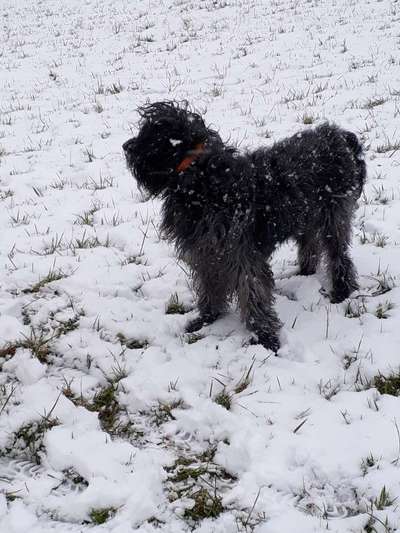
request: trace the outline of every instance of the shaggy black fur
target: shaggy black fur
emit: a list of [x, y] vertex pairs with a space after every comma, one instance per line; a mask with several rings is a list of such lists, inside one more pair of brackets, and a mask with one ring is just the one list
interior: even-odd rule
[[[329, 124], [299, 133], [268, 148], [261, 148], [253, 152], [239, 153], [235, 148], [225, 145], [218, 134], [206, 126], [201, 116], [190, 111], [187, 104], [180, 105], [170, 102], [159, 102], [138, 109], [141, 116], [138, 136], [127, 141], [123, 146], [128, 166], [137, 180], [150, 194], [163, 198], [162, 229], [168, 238], [175, 243], [178, 255], [189, 264], [193, 272], [200, 316], [188, 324], [187, 331], [195, 331], [217, 319], [226, 309], [229, 297], [237, 296], [242, 315], [248, 327], [265, 347], [276, 351], [279, 347], [279, 321], [273, 307], [273, 279], [269, 259], [278, 245], [290, 238], [297, 240], [300, 275], [314, 274], [322, 253], [326, 254], [332, 285], [330, 298], [333, 303], [341, 302], [357, 288], [356, 273], [348, 252], [351, 238], [351, 219], [366, 177], [362, 148], [354, 134]], [[200, 143], [204, 143], [203, 152], [194, 154], [193, 160], [186, 170], [177, 170], [181, 163]]]

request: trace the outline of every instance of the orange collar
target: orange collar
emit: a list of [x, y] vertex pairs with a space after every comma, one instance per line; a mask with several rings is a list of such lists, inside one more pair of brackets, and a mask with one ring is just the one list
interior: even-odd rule
[[205, 148], [205, 144], [203, 143], [199, 143], [195, 145], [194, 149], [187, 153], [190, 154], [186, 156], [180, 163], [176, 168], [177, 172], [182, 172], [186, 170], [195, 160], [199, 155], [203, 153]]

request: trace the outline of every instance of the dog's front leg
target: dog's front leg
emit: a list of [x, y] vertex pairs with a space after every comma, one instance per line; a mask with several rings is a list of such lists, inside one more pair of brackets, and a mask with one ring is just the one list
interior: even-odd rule
[[206, 261], [201, 265], [197, 264], [194, 270], [194, 284], [197, 295], [197, 303], [200, 316], [190, 321], [186, 327], [188, 333], [197, 331], [204, 326], [213, 322], [222, 314], [227, 310], [227, 296], [229, 291], [228, 278], [221, 273], [216, 266]]
[[258, 342], [268, 349], [277, 352], [280, 346], [279, 335], [281, 324], [273, 307], [274, 302], [273, 291], [274, 284], [273, 275], [269, 265], [263, 256], [259, 256], [255, 258], [248, 258], [242, 265], [239, 276], [237, 289], [239, 304], [243, 318], [249, 330], [253, 331], [257, 336]]

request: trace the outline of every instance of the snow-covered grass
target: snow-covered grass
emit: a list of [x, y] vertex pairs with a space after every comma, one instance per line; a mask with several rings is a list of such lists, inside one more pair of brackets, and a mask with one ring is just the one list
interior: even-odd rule
[[[396, 1], [314, 0], [85, 0], [4, 0], [1, 6], [0, 91], [0, 532], [15, 533], [110, 531], [229, 533], [390, 532], [399, 531], [400, 459], [400, 327], [400, 217], [400, 3]], [[331, 305], [319, 290], [327, 285], [321, 274], [307, 278], [296, 276], [295, 249], [289, 242], [274, 257], [278, 314], [284, 323], [281, 352], [277, 358], [260, 346], [248, 345], [249, 336], [235, 310], [197, 335], [184, 335], [184, 324], [196, 313], [187, 270], [158, 232], [160, 203], [143, 198], [125, 167], [120, 145], [136, 130], [136, 106], [160, 99], [188, 99], [228, 141], [243, 147], [262, 146], [327, 119], [358, 133], [365, 144], [369, 178], [354, 221], [353, 255], [360, 277], [361, 290], [341, 305]]]

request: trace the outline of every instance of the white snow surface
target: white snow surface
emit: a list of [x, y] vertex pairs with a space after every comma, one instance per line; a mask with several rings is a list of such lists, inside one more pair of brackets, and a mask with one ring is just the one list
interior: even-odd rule
[[[1, 0], [0, 81], [0, 533], [95, 532], [229, 533], [400, 532], [400, 397], [377, 392], [374, 377], [399, 371], [400, 265], [400, 3], [396, 0], [172, 0]], [[333, 306], [320, 290], [326, 287], [323, 270], [310, 278], [296, 276], [296, 249], [290, 242], [273, 257], [278, 315], [284, 324], [279, 356], [252, 344], [234, 306], [228, 315], [202, 331], [201, 338], [184, 335], [184, 325], [197, 313], [186, 266], [177, 262], [173, 248], [158, 234], [160, 203], [143, 197], [125, 166], [121, 146], [137, 129], [137, 105], [164, 99], [188, 100], [227, 141], [243, 148], [263, 146], [328, 119], [359, 134], [365, 146], [369, 179], [355, 216], [352, 253], [360, 278], [360, 290], [349, 301]], [[193, 518], [201, 494], [218, 511]], [[165, 313], [170, 301], [182, 304], [185, 314]], [[231, 409], [219, 404], [224, 392]], [[108, 392], [111, 397], [104, 405], [100, 401]]]

